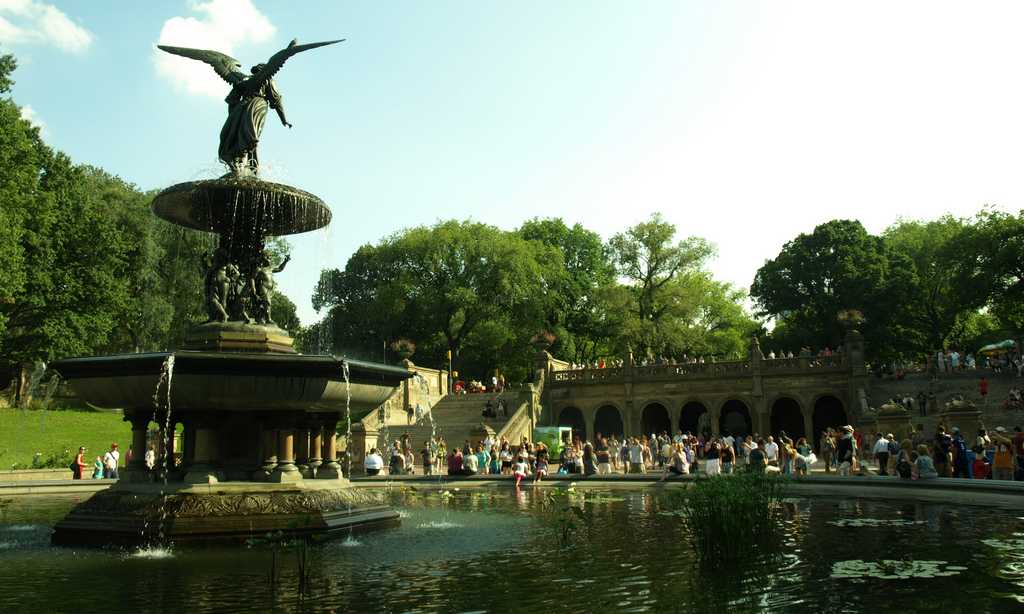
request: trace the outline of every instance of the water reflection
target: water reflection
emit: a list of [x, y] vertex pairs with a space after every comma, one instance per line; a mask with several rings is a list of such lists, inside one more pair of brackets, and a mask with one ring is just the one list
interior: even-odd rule
[[[48, 511], [31, 505], [12, 505], [0, 527], [0, 562], [7, 575], [0, 611], [31, 611], [34, 605], [73, 594], [77, 609], [101, 612], [117, 594], [119, 609], [208, 611], [241, 610], [378, 612], [489, 611], [711, 611], [725, 608], [730, 612], [780, 611], [799, 606], [814, 611], [917, 610], [927, 604], [943, 604], [953, 610], [998, 611], [1019, 607], [1017, 595], [1024, 593], [1024, 522], [1001, 511], [830, 498], [785, 500], [781, 543], [766, 553], [751, 549], [748, 557], [720, 569], [702, 568], [695, 559], [680, 518], [661, 514], [663, 503], [655, 494], [636, 492], [586, 493], [582, 526], [565, 545], [538, 488], [451, 491], [450, 495], [393, 490], [396, 503], [402, 506], [402, 526], [395, 530], [359, 535], [317, 546], [309, 551], [310, 589], [300, 600], [296, 553], [287, 550], [279, 555], [280, 572], [273, 584], [267, 580], [273, 554], [268, 549], [178, 549], [166, 556], [154, 552], [132, 557], [121, 552], [60, 550], [49, 547], [49, 527], [72, 503]], [[952, 582], [937, 577], [898, 581], [830, 577], [836, 560], [877, 560], [910, 557], [966, 567]], [[34, 514], [48, 519], [41, 523], [28, 520]]]

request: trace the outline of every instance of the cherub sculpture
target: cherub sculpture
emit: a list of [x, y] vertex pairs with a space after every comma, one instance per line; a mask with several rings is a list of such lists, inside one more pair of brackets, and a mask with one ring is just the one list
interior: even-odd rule
[[295, 39], [284, 49], [274, 54], [267, 62], [253, 66], [249, 76], [244, 73], [238, 60], [217, 51], [158, 45], [159, 49], [169, 53], [201, 61], [213, 67], [217, 74], [233, 87], [225, 100], [229, 108], [228, 116], [221, 130], [218, 156], [236, 176], [257, 173], [259, 164], [257, 148], [269, 107], [274, 109], [285, 127], [292, 128], [286, 117], [282, 100], [272, 78], [290, 57], [303, 51], [343, 41], [343, 39], [299, 45]]

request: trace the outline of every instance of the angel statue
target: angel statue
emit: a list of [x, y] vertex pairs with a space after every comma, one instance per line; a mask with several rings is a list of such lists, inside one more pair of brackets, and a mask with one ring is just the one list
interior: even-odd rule
[[218, 156], [235, 175], [256, 174], [259, 166], [257, 148], [269, 106], [275, 110], [282, 124], [289, 128], [293, 127], [286, 117], [281, 97], [272, 78], [290, 57], [304, 51], [340, 42], [344, 39], [299, 45], [295, 39], [288, 46], [275, 54], [265, 63], [254, 65], [249, 76], [240, 70], [241, 64], [238, 60], [217, 51], [158, 45], [159, 49], [169, 53], [201, 61], [211, 66], [220, 77], [233, 86], [225, 100], [229, 106], [228, 116], [221, 130]]

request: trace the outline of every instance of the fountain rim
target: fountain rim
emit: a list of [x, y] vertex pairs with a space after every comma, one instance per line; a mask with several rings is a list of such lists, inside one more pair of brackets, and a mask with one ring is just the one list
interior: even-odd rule
[[380, 379], [398, 382], [413, 377], [414, 373], [402, 367], [332, 355], [282, 354], [268, 353], [218, 352], [188, 350], [75, 357], [54, 361], [50, 366], [66, 380], [96, 377], [121, 377], [135, 375], [153, 375], [159, 373], [161, 367], [169, 357], [174, 356], [176, 374], [300, 377], [344, 381], [343, 366], [348, 365], [350, 382], [357, 383]]
[[305, 190], [281, 183], [267, 181], [254, 177], [244, 177], [227, 176], [219, 178], [188, 181], [178, 183], [162, 189], [154, 196], [150, 206], [152, 213], [157, 217], [178, 226], [209, 233], [220, 233], [225, 229], [217, 228], [193, 218], [192, 211], [195, 206], [194, 194], [200, 190], [232, 190], [247, 191], [257, 189], [291, 195], [306, 201], [324, 212], [323, 219], [316, 223], [285, 230], [280, 228], [268, 233], [268, 236], [281, 236], [308, 232], [325, 227], [330, 224], [333, 215], [329, 206], [319, 197]]

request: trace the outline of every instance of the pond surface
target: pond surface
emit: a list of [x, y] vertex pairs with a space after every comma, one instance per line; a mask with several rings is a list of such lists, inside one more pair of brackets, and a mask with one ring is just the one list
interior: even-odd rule
[[916, 611], [941, 608], [943, 612], [1024, 611], [1024, 519], [1007, 510], [830, 498], [788, 499], [785, 503], [782, 546], [718, 571], [701, 570], [679, 519], [664, 512], [662, 498], [645, 491], [585, 491], [582, 520], [564, 542], [553, 507], [544, 503], [546, 490], [476, 489], [393, 493], [403, 516], [401, 528], [315, 545], [307, 550], [309, 590], [299, 599], [298, 550], [278, 550], [276, 584], [269, 581], [275, 552], [267, 547], [130, 552], [59, 549], [49, 546], [50, 527], [72, 506], [72, 500], [18, 498], [0, 501], [0, 565], [5, 579], [0, 595], [0, 612], [240, 611], [435, 612], [584, 612], [705, 611], [725, 606], [729, 612], [802, 610], [810, 612]]

